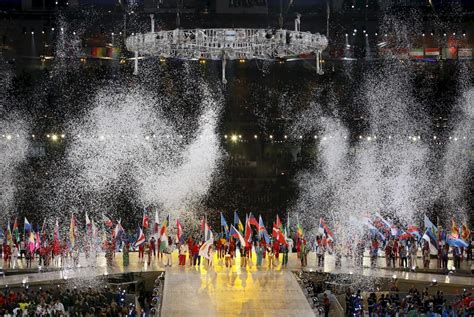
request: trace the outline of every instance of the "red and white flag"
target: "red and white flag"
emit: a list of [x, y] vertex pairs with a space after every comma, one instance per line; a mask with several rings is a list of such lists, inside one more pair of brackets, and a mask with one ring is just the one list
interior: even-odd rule
[[135, 248], [144, 243], [145, 243], [145, 236], [142, 229], [140, 227], [139, 230], [139, 234], [137, 240], [135, 241], [134, 246]]
[[142, 225], [142, 226], [144, 229], [148, 229], [149, 227], [149, 218], [146, 212], [146, 210], [144, 210]]
[[178, 219], [177, 220], [176, 224], [177, 230], [177, 240], [178, 242], [181, 241], [182, 233], [182, 226]]

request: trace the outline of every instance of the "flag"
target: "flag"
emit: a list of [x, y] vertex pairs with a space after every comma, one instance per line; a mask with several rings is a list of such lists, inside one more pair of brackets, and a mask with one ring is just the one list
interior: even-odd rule
[[250, 213], [248, 219], [250, 225], [254, 225], [257, 229], [258, 231], [259, 229], [259, 223], [253, 215], [254, 214]]
[[392, 232], [392, 227], [391, 223], [386, 220], [377, 212], [375, 213], [375, 217], [372, 223], [379, 231], [385, 235], [389, 233], [391, 234]]
[[424, 224], [426, 231], [425, 233], [429, 236], [435, 246], [437, 246], [438, 242], [438, 230], [436, 227], [429, 219], [425, 214], [424, 216]]
[[421, 233], [418, 227], [416, 226], [408, 226], [407, 228], [407, 232], [412, 236], [416, 237], [418, 241], [421, 239]]
[[329, 240], [332, 241], [334, 241], [334, 236], [332, 232], [326, 224], [322, 217], [321, 219], [320, 217], [319, 231]]
[[140, 228], [139, 227], [139, 232], [137, 240], [134, 242], [134, 246], [135, 248], [139, 246], [144, 243], [145, 243], [145, 236], [142, 229]]
[[259, 217], [259, 225], [258, 227], [259, 237], [261, 233], [266, 232], [266, 229], [262, 218], [260, 214]]
[[117, 222], [116, 226], [113, 232], [112, 233], [112, 237], [116, 239], [119, 239], [121, 234], [124, 233], [124, 230], [121, 224], [121, 220], [120, 218]]
[[414, 48], [410, 50], [409, 55], [410, 57], [415, 59], [419, 59], [424, 57], [424, 52], [423, 48]]
[[463, 222], [461, 232], [461, 238], [465, 241], [469, 241], [469, 238], [471, 234], [466, 222]]
[[209, 248], [213, 245], [214, 241], [214, 239], [212, 231], [210, 231], [209, 235], [209, 239], [208, 239], [203, 243], [199, 249], [199, 256], [201, 256], [207, 259], [210, 259], [209, 252]]
[[234, 226], [238, 228], [240, 232], [243, 232], [244, 231], [244, 227], [241, 221], [238, 216], [237, 212], [235, 210], [234, 213]]
[[143, 229], [148, 229], [149, 225], [149, 218], [146, 212], [146, 209], [144, 209], [142, 224]]
[[424, 53], [425, 57], [429, 58], [430, 57], [435, 57], [435, 58], [439, 57], [440, 53], [440, 49], [438, 48], [425, 48]]
[[56, 220], [54, 230], [53, 236], [53, 240], [55, 241], [59, 241], [59, 226], [57, 218]]
[[[275, 222], [273, 228], [272, 236], [280, 242], [278, 243], [284, 244], [286, 245], [287, 243], [283, 234], [277, 226], [277, 222]], [[281, 222], [280, 223], [281, 225]]]
[[260, 214], [259, 216], [259, 238], [261, 239], [262, 235], [265, 240], [267, 244], [270, 243], [270, 236], [269, 236], [265, 226], [262, 218]]
[[430, 253], [433, 254], [437, 254], [438, 252], [437, 246], [437, 242], [433, 239], [429, 233], [430, 231], [430, 229], [426, 229], [424, 235], [423, 233], [422, 239], [428, 242], [429, 243]]
[[276, 218], [275, 224], [276, 226], [279, 230], [282, 230], [282, 223], [277, 213]]
[[112, 228], [113, 224], [113, 222], [109, 217], [104, 214], [102, 214], [103, 220], [104, 225], [110, 228]]
[[167, 234], [167, 228], [169, 225], [169, 214], [163, 223], [160, 231], [160, 237]]
[[76, 221], [74, 215], [75, 214], [71, 214], [70, 228], [69, 233], [69, 237], [71, 248], [74, 248], [75, 244], [75, 240], [77, 232], [76, 231]]
[[35, 248], [36, 250], [40, 249], [41, 243], [41, 238], [40, 233], [38, 230], [36, 233], [36, 240], [35, 238], [36, 242]]
[[159, 211], [155, 210], [154, 225], [154, 231], [153, 229], [154, 234], [158, 234], [159, 230], [159, 224], [160, 224], [158, 212]]
[[169, 215], [168, 215], [163, 223], [161, 228], [160, 231], [160, 252], [161, 252], [168, 247], [168, 240], [167, 229], [169, 225]]
[[88, 215], [87, 210], [85, 213], [85, 222], [87, 227], [89, 227], [91, 225], [91, 221]]
[[263, 232], [263, 236], [265, 240], [265, 241], [268, 245], [271, 241], [270, 237], [267, 232], [266, 230], [264, 231]]
[[7, 230], [7, 241], [10, 246], [13, 246], [13, 237], [10, 225], [10, 221], [8, 219]]
[[29, 222], [25, 216], [24, 221], [24, 232], [30, 232], [32, 228], [31, 224]]
[[243, 246], [247, 245], [245, 243], [245, 240], [241, 233], [234, 227], [236, 226], [231, 225], [230, 231], [230, 235], [236, 239], [238, 239], [239, 240], [241, 245]]
[[287, 214], [287, 222], [286, 226], [287, 230], [287, 234], [290, 234], [290, 222], [289, 211]]
[[229, 229], [229, 228], [225, 219], [222, 213], [222, 211], [220, 214], [221, 218], [220, 216], [221, 227], [225, 228], [224, 229], [224, 233], [225, 232], [227, 233]]
[[470, 245], [467, 242], [462, 239], [452, 236], [448, 236], [447, 243], [448, 245], [456, 247], [461, 247], [466, 248]]
[[250, 224], [249, 217], [246, 217], [245, 232], [245, 237], [246, 245], [250, 244], [251, 242], [252, 230]]
[[14, 241], [19, 242], [20, 238], [19, 237], [19, 232], [18, 221], [16, 217], [15, 220], [13, 227], [13, 235]]
[[92, 237], [94, 241], [92, 242], [96, 243], [96, 242], [98, 235], [97, 227], [96, 226], [94, 220], [92, 220], [91, 229]]
[[404, 231], [405, 230], [400, 230], [398, 237], [399, 240], [403, 240], [408, 239], [412, 237], [413, 237], [413, 235]]
[[33, 231], [31, 230], [30, 229], [29, 234], [28, 244], [27, 246], [30, 251], [30, 252], [34, 252], [35, 248], [35, 235]]
[[360, 224], [364, 226], [368, 227], [369, 231], [374, 235], [379, 237], [381, 240], [385, 241], [385, 235], [382, 234], [374, 225], [372, 221], [369, 217], [365, 216], [364, 216], [359, 219], [355, 218], [351, 216], [351, 219]]
[[85, 214], [86, 230], [86, 231], [89, 236], [92, 232], [92, 224], [87, 212], [86, 210]]
[[451, 236], [454, 238], [459, 238], [459, 228], [454, 219], [451, 219]]
[[178, 242], [181, 241], [182, 233], [182, 226], [178, 219], [176, 220], [177, 232], [177, 240]]
[[393, 224], [391, 224], [390, 231], [391, 231], [391, 235], [395, 237], [398, 236], [399, 232], [399, 229]]

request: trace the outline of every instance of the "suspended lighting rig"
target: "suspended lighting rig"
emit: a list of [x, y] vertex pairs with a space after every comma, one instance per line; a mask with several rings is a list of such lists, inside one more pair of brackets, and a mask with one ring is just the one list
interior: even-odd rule
[[277, 29], [249, 29], [245, 28], [231, 29], [220, 28], [208, 29], [179, 29], [154, 32], [154, 17], [151, 15], [152, 25], [151, 32], [133, 34], [126, 39], [127, 49], [135, 54], [134, 61], [134, 73], [138, 75], [138, 60], [146, 56], [154, 56], [162, 59], [171, 58], [186, 60], [218, 60], [222, 61], [222, 81], [226, 84], [226, 61], [231, 60], [255, 60], [278, 61], [307, 59], [313, 55], [316, 63], [317, 74], [323, 74], [321, 64], [321, 54], [328, 44], [327, 38], [319, 33], [301, 32], [300, 28], [299, 15], [295, 21], [295, 30]]

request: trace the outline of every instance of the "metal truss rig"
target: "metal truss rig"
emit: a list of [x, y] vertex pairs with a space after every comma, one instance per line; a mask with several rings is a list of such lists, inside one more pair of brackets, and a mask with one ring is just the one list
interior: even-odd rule
[[321, 61], [321, 53], [327, 46], [327, 38], [323, 35], [299, 31], [299, 23], [295, 22], [295, 31], [280, 29], [181, 29], [154, 32], [153, 27], [151, 32], [143, 34], [134, 34], [126, 39], [127, 49], [135, 53], [135, 74], [138, 74], [138, 64], [139, 54], [146, 56], [156, 56], [162, 58], [173, 58], [187, 60], [222, 60], [222, 80], [226, 84], [225, 69], [227, 60], [249, 60], [253, 59], [277, 61], [305, 59], [315, 54], [317, 74], [322, 74]]

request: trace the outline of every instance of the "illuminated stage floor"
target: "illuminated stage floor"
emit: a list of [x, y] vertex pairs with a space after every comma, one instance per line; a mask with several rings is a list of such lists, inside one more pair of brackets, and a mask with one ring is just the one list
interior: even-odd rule
[[[178, 267], [177, 252], [173, 253], [173, 267], [163, 267], [157, 258], [153, 258], [151, 265], [138, 262], [138, 253], [130, 253], [130, 264], [127, 268], [123, 267], [121, 254], [117, 253], [113, 268], [106, 268], [103, 253], [97, 258], [95, 267], [86, 267], [86, 259], [81, 257], [81, 268], [49, 272], [10, 275], [0, 279], [0, 285], [21, 285], [23, 281], [31, 285], [36, 284], [49, 283], [66, 278], [84, 278], [88, 279], [100, 276], [130, 272], [166, 271], [165, 287], [162, 310], [164, 316], [199, 316], [203, 314], [207, 316], [245, 315], [280, 316], [313, 316], [313, 312], [291, 272], [301, 269], [295, 254], [291, 254], [288, 268], [283, 270], [279, 267], [270, 269], [265, 265], [258, 270], [254, 264], [246, 269], [240, 269], [240, 262], [238, 258], [231, 269], [226, 269], [216, 257], [213, 268], [208, 268], [203, 265], [199, 267]], [[414, 272], [395, 272], [398, 278], [419, 283], [430, 283], [434, 278], [441, 284], [447, 284], [461, 288], [474, 285], [474, 277], [441, 274]], [[342, 273], [352, 272], [366, 276], [391, 278], [394, 272], [387, 269], [356, 269], [344, 260], [342, 269], [335, 270], [333, 257], [327, 256], [324, 269], [316, 267], [315, 254], [310, 254], [308, 261], [309, 266], [305, 270], [320, 270], [325, 272]], [[464, 262], [463, 267], [467, 270], [472, 264]], [[367, 264], [369, 259], [365, 258], [363, 263]], [[380, 259], [380, 265], [384, 264], [384, 259]]]

